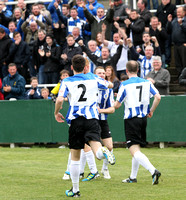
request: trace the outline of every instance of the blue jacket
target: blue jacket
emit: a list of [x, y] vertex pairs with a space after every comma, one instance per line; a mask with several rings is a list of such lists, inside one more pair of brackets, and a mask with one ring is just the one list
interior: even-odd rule
[[[56, 22], [60, 21], [59, 20], [56, 10], [55, 6], [54, 8], [54, 2], [57, 0], [53, 0], [48, 6], [48, 8], [47, 8], [50, 12], [53, 24], [55, 22]], [[64, 4], [68, 4], [68, 0], [63, 0], [61, 4], [60, 2], [59, 6], [62, 8], [63, 3]]]
[[[10, 98], [23, 99], [24, 99], [25, 91], [25, 86], [26, 82], [24, 78], [17, 72], [16, 73], [16, 74], [12, 76], [10, 74], [6, 76], [3, 80], [2, 87], [2, 93], [4, 94], [5, 100], [9, 100]], [[7, 86], [5, 85], [10, 86], [11, 86], [11, 91], [9, 92], [5, 92], [3, 89], [4, 86]]]
[[95, 9], [91, 10], [89, 8], [90, 3], [87, 1], [86, 7], [89, 12], [93, 15], [96, 16], [97, 14], [97, 9], [100, 7], [104, 9], [104, 6], [101, 4], [97, 2], [97, 0], [95, 0], [95, 2], [92, 4], [94, 8]]
[[[41, 99], [42, 98], [40, 89], [37, 87], [35, 88], [33, 88], [29, 89], [26, 93], [26, 95], [25, 99]], [[30, 94], [30, 92], [32, 89], [36, 90], [35, 91], [33, 95]]]

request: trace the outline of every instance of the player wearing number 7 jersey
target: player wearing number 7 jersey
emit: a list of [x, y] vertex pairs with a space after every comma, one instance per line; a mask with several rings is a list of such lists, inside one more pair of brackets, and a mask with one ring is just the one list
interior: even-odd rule
[[[158, 180], [161, 174], [151, 163], [147, 157], [140, 151], [140, 146], [146, 146], [146, 133], [147, 117], [152, 117], [153, 113], [158, 105], [161, 99], [161, 97], [158, 91], [151, 82], [141, 78], [137, 77], [138, 67], [138, 63], [132, 60], [127, 63], [126, 67], [126, 71], [129, 78], [128, 80], [121, 83], [120, 87], [118, 92], [117, 99], [114, 105], [116, 109], [120, 107], [123, 101], [124, 103], [124, 116], [125, 134], [128, 148], [132, 156], [132, 167], [130, 176], [126, 179], [121, 182], [128, 183], [133, 183], [137, 182], [137, 176], [139, 165], [141, 165], [151, 173], [152, 177], [152, 184], [158, 184]], [[154, 99], [151, 108], [149, 107], [150, 99], [154, 95]]]
[[90, 145], [94, 153], [96, 158], [100, 160], [106, 158], [111, 165], [115, 164], [115, 157], [106, 147], [102, 147], [100, 140], [100, 136], [101, 130], [99, 125], [98, 120], [97, 100], [98, 88], [106, 89], [113, 84], [111, 84], [108, 82], [98, 77], [91, 73], [84, 74], [85, 68], [85, 61], [84, 57], [80, 55], [75, 55], [72, 60], [72, 65], [74, 76], [66, 78], [61, 84], [55, 107], [55, 119], [59, 122], [64, 122], [64, 116], [59, 112], [62, 107], [63, 103], [65, 97], [68, 97], [69, 102], [70, 106], [66, 117], [66, 121], [70, 124], [69, 131], [69, 146], [71, 151], [71, 155], [70, 174], [73, 186], [71, 190], [66, 190], [66, 195], [69, 197], [80, 197], [79, 186], [80, 164], [80, 152], [84, 147], [85, 142]]

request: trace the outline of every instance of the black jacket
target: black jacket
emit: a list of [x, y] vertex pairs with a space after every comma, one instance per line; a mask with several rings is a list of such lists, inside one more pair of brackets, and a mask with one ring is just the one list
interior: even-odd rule
[[82, 51], [80, 47], [75, 43], [73, 44], [75, 45], [70, 46], [66, 45], [68, 46], [62, 51], [62, 54], [66, 54], [67, 56], [67, 60], [63, 60], [61, 57], [60, 62], [61, 65], [63, 66], [61, 67], [69, 71], [71, 76], [72, 74], [73, 76], [73, 73], [71, 69], [72, 61], [71, 63], [73, 56], [74, 56], [78, 54], [82, 55]]
[[140, 13], [140, 18], [144, 20], [145, 24], [145, 27], [149, 27], [151, 16], [152, 18], [152, 15], [148, 9], [145, 9], [142, 11], [140, 11], [139, 15]]
[[27, 66], [28, 63], [30, 59], [30, 52], [28, 44], [24, 41], [22, 41], [18, 44], [20, 45], [17, 45], [14, 43], [11, 44], [9, 53], [10, 59], [10, 61], [20, 65]]
[[[54, 40], [52, 45], [50, 49], [47, 44], [46, 42], [44, 45], [45, 56], [43, 57], [41, 57], [41, 62], [44, 63], [45, 67], [44, 68], [44, 72], [59, 72], [60, 70], [60, 64], [59, 62], [61, 50], [60, 48], [55, 41], [56, 40]], [[46, 54], [49, 50], [51, 52], [51, 56], [49, 57], [46, 56]]]
[[9, 49], [12, 43], [13, 43], [11, 39], [10, 39], [8, 35], [5, 35], [0, 41], [0, 65], [1, 65], [5, 62], [7, 65], [9, 61]]
[[37, 72], [38, 70], [40, 65], [43, 64], [40, 56], [38, 52], [39, 49], [42, 48], [40, 49], [44, 48], [45, 40], [45, 39], [41, 41], [38, 39], [35, 41], [34, 40], [33, 49], [33, 55], [32, 53], [33, 59], [33, 63], [37, 68]]
[[121, 55], [122, 50], [123, 46], [124, 45], [119, 45], [118, 49], [117, 47], [117, 52], [111, 57], [108, 58], [106, 62], [103, 62], [103, 61], [102, 57], [100, 57], [94, 54], [84, 45], [85, 46], [81, 46], [82, 49], [92, 61], [96, 66], [100, 66], [104, 67], [104, 68], [108, 66], [112, 66], [114, 69], [116, 73], [116, 65]]
[[130, 19], [132, 23], [126, 28], [126, 32], [128, 37], [130, 37], [130, 31], [132, 30], [133, 43], [135, 47], [136, 46], [141, 45], [143, 43], [142, 36], [143, 31], [144, 33], [145, 24], [144, 20], [139, 18], [138, 18], [134, 20]]
[[170, 13], [173, 17], [173, 19], [176, 15], [175, 10], [176, 10], [176, 6], [174, 4], [168, 3], [165, 7], [162, 3], [159, 7], [158, 5], [157, 11], [155, 15], [157, 16], [159, 20], [162, 24], [162, 28], [163, 27], [165, 28], [166, 26], [167, 20], [168, 22], [167, 18]]

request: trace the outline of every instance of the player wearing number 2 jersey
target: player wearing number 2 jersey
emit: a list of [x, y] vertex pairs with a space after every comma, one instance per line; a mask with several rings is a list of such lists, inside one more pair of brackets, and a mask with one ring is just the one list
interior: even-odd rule
[[[135, 61], [129, 61], [126, 67], [126, 71], [129, 78], [127, 81], [122, 82], [118, 92], [117, 99], [115, 103], [115, 109], [119, 108], [123, 101], [125, 106], [124, 110], [124, 114], [125, 134], [127, 142], [127, 145], [132, 156], [132, 166], [131, 175], [126, 179], [121, 182], [128, 183], [132, 183], [137, 182], [137, 178], [136, 180], [138, 169], [140, 164], [152, 174], [152, 180], [153, 178], [152, 184], [158, 184], [158, 180], [161, 174], [150, 162], [148, 158], [140, 151], [140, 146], [146, 146], [146, 134], [147, 116], [152, 118], [153, 113], [158, 105], [161, 99], [161, 97], [158, 91], [151, 82], [138, 77], [137, 78], [138, 67], [138, 63]], [[151, 96], [154, 96], [154, 101], [153, 99], [152, 107], [149, 106]]]
[[68, 97], [69, 103], [70, 104], [67, 116], [66, 117], [67, 122], [70, 124], [69, 133], [69, 146], [71, 151], [71, 155], [70, 174], [73, 186], [71, 190], [66, 190], [66, 195], [69, 197], [80, 197], [79, 186], [80, 164], [80, 152], [84, 147], [85, 142], [90, 145], [96, 157], [100, 160], [106, 158], [110, 164], [115, 164], [115, 160], [114, 156], [106, 147], [102, 147], [100, 140], [100, 135], [101, 131], [99, 126], [98, 119], [97, 100], [98, 88], [107, 89], [110, 84], [103, 80], [90, 73], [84, 74], [85, 66], [85, 59], [80, 55], [75, 55], [72, 60], [72, 65], [74, 76], [64, 79], [60, 88], [58, 96], [55, 107], [55, 119], [59, 122], [64, 122], [64, 116], [59, 112], [62, 107], [63, 103], [65, 97]]

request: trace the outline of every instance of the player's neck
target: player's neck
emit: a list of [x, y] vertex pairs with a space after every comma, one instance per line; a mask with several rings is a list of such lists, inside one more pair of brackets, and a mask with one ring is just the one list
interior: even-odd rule
[[137, 74], [129, 73], [127, 74], [129, 78], [136, 77], [137, 77]]

